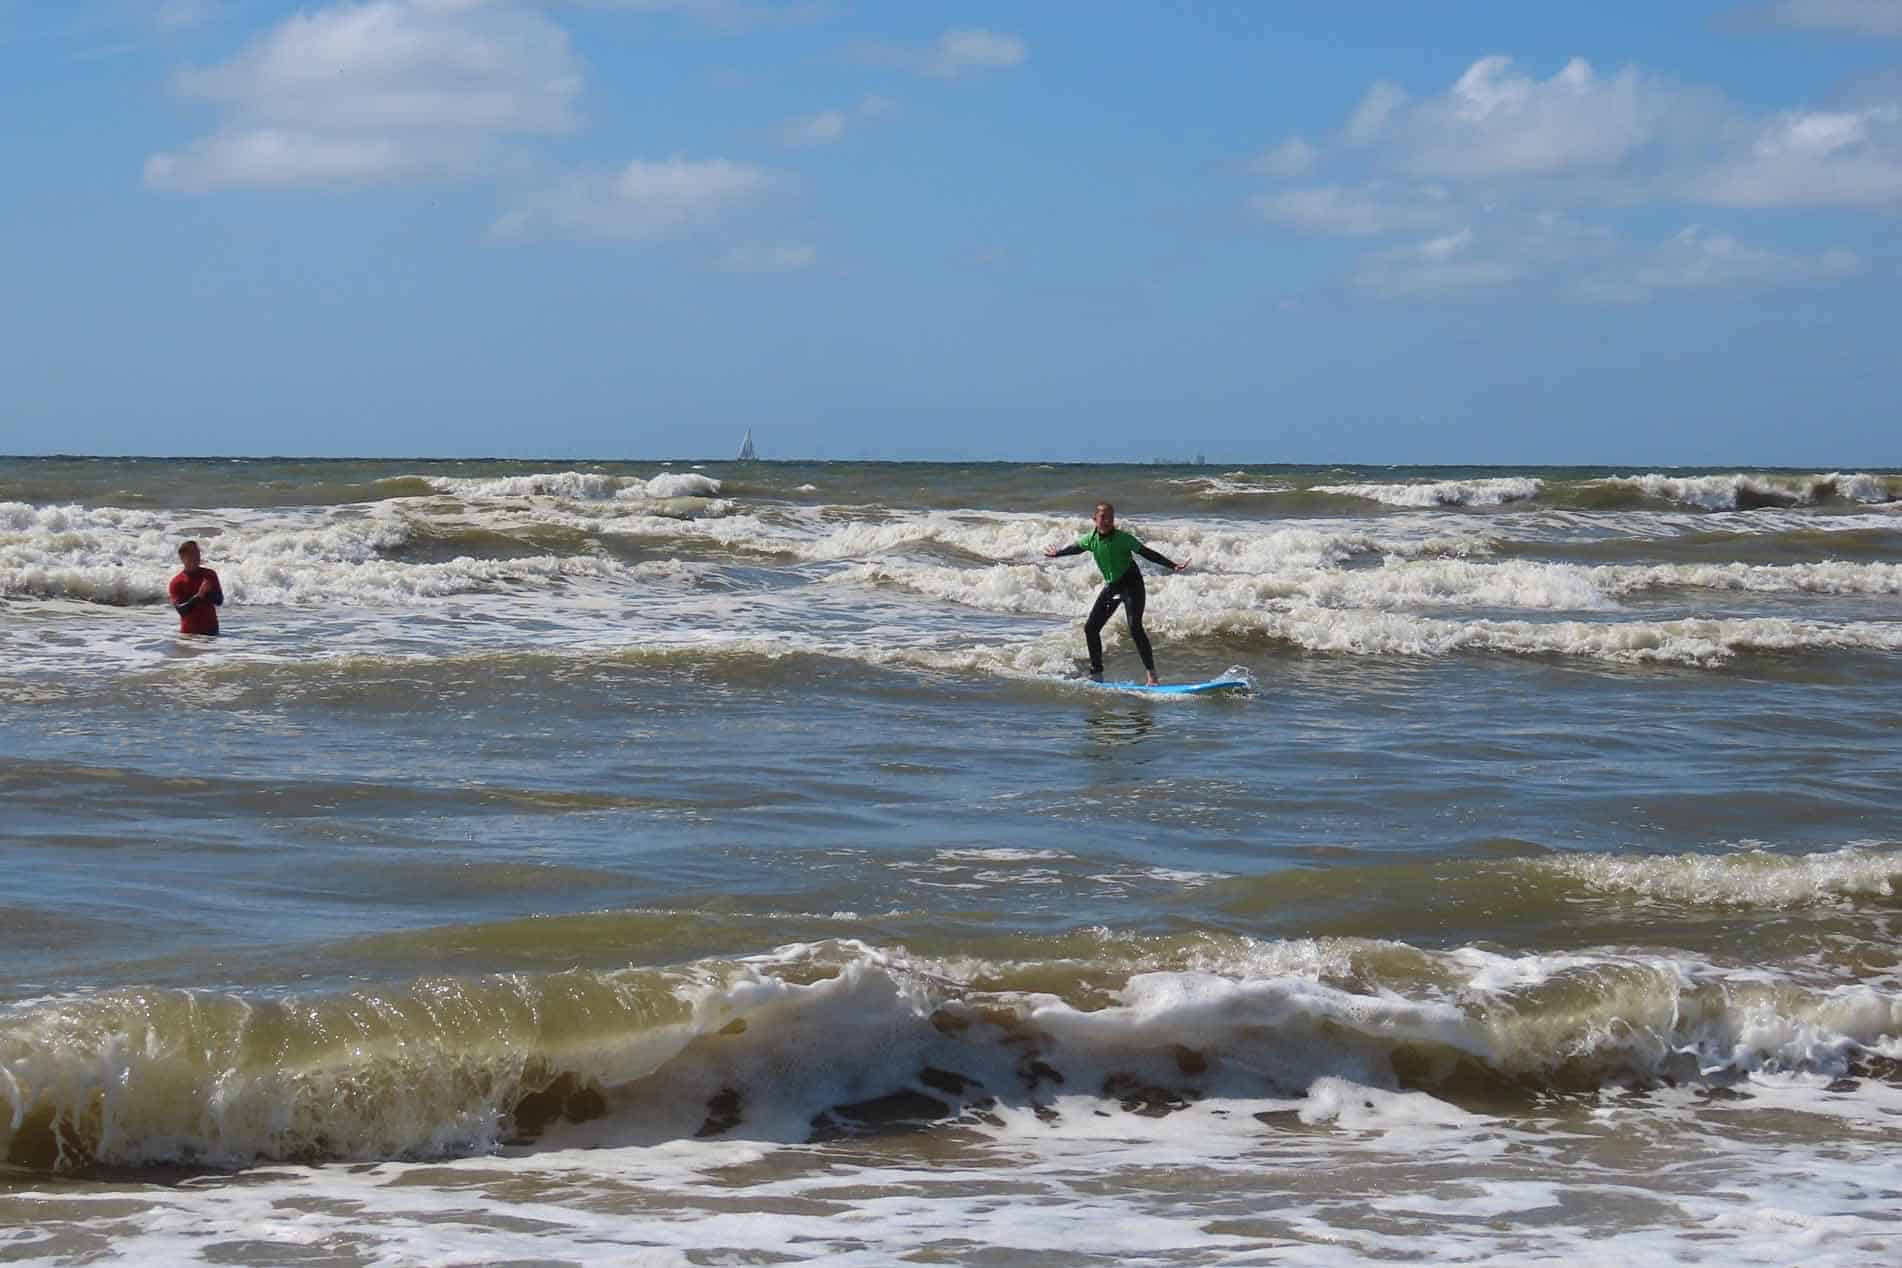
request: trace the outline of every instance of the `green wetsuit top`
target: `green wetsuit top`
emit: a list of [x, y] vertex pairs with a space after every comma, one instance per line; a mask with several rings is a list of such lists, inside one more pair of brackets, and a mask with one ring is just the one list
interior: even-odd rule
[[1075, 547], [1060, 553], [1065, 554], [1088, 552], [1093, 556], [1106, 584], [1112, 584], [1121, 579], [1132, 565], [1134, 556], [1139, 555], [1162, 566], [1174, 568], [1174, 563], [1158, 553], [1146, 547], [1131, 532], [1117, 528], [1107, 535], [1092, 531], [1077, 540]]

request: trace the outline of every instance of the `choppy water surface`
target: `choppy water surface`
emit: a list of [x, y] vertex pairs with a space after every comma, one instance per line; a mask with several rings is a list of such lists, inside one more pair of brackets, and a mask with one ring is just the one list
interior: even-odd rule
[[[1465, 1262], [1884, 1264], [1902, 1257], [1902, 714], [1902, 474], [1880, 472], [206, 461], [0, 459], [0, 1245], [9, 1261], [305, 1264], [735, 1262], [1094, 1264]], [[1241, 674], [1251, 693], [1168, 702], [1076, 684], [1091, 567], [1039, 553], [1078, 534], [1097, 497], [1190, 572], [1150, 580], [1149, 625], [1166, 679]], [[181, 639], [162, 597], [185, 535], [224, 578], [223, 638]], [[1119, 623], [1109, 639], [1113, 678], [1141, 672]]]

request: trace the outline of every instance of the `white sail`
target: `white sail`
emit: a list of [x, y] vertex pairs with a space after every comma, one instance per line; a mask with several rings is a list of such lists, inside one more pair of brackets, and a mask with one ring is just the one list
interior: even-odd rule
[[749, 428], [746, 433], [737, 458], [740, 461], [752, 461], [756, 459], [756, 453], [751, 429]]

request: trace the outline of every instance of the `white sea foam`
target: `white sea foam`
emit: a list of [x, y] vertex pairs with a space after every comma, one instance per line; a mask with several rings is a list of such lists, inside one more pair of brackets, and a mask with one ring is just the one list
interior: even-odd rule
[[[227, 602], [234, 605], [347, 606], [414, 602], [461, 594], [503, 591], [550, 579], [626, 579], [633, 575], [624, 565], [592, 555], [544, 556], [505, 559], [463, 557], [443, 562], [401, 562], [383, 556], [410, 540], [411, 527], [392, 514], [314, 522], [230, 524], [217, 537], [205, 537], [208, 560], [218, 571]], [[163, 602], [175, 560], [166, 560], [178, 533], [148, 522], [122, 531], [101, 531], [96, 516], [87, 516], [86, 527], [0, 541], [0, 594], [57, 597], [116, 604]]]
[[[873, 1265], [953, 1244], [1021, 1258], [1062, 1251], [1120, 1261], [1348, 1263], [1372, 1256], [1430, 1253], [1474, 1263], [1522, 1263], [1526, 1234], [1508, 1216], [1536, 1216], [1540, 1251], [1585, 1262], [1611, 1248], [1638, 1262], [1724, 1253], [1728, 1262], [1855, 1264], [1902, 1247], [1885, 1194], [1902, 1178], [1888, 1130], [1902, 1097], [1874, 1078], [1841, 1092], [1830, 1079], [1902, 1035], [1902, 1001], [1884, 992], [1737, 980], [1700, 960], [1584, 951], [1526, 956], [1339, 940], [1239, 943], [1217, 969], [1130, 972], [1091, 1005], [994, 984], [1062, 978], [1081, 967], [927, 961], [854, 943], [802, 943], [681, 977], [687, 1020], [594, 1040], [544, 1031], [539, 1054], [601, 1083], [605, 1115], [551, 1128], [534, 1147], [424, 1164], [297, 1168], [170, 1186], [90, 1191], [16, 1184], [12, 1197], [48, 1250], [86, 1231], [129, 1261], [181, 1260], [239, 1239], [288, 1247], [330, 1245], [347, 1233], [358, 1253], [382, 1259], [637, 1261], [686, 1251], [745, 1259], [796, 1244], [833, 1262]], [[235, 1157], [309, 1132], [368, 1151], [480, 1147], [502, 1107], [491, 1094], [532, 1063], [533, 1008], [500, 1024], [442, 982], [429, 1009], [360, 1008], [362, 1035], [274, 1078], [225, 1067], [228, 1016], [207, 996], [192, 1011], [195, 1052], [176, 1051], [172, 1034], [76, 1024], [102, 1001], [56, 1001], [43, 1017], [11, 1015], [2, 1068], [16, 1131], [27, 1088], [94, 1106], [115, 1157]], [[1548, 1075], [1598, 1068], [1610, 1081], [1590, 1115], [1496, 1117], [1395, 1077], [1401, 1051], [1414, 1079], [1466, 1059], [1529, 1087]], [[872, 1105], [896, 1089], [960, 1123], [924, 1156], [893, 1138], [875, 1146], [806, 1144], [816, 1118], [849, 1123], [840, 1106]], [[483, 1039], [466, 1051], [429, 1032], [387, 1043], [374, 1023], [407, 1017]], [[572, 1018], [581, 999], [613, 1000], [582, 975], [546, 1016]], [[1617, 1081], [1650, 1072], [1683, 1085], [1627, 1098]], [[492, 987], [528, 1005], [527, 982]], [[404, 1077], [418, 1060], [445, 1077]]]
[[1265, 495], [1289, 491], [1293, 486], [1285, 480], [1267, 479], [1251, 475], [1243, 471], [1231, 471], [1218, 476], [1201, 476], [1172, 479], [1167, 483], [1192, 489], [1202, 498], [1215, 499]]
[[[1475, 622], [1463, 633], [1446, 626], [1411, 625], [1392, 618], [1411, 609], [1457, 608], [1595, 612], [1616, 609], [1625, 596], [1657, 589], [1707, 589], [1776, 594], [1885, 595], [1902, 593], [1902, 565], [1876, 564], [1586, 566], [1513, 560], [1483, 563], [1452, 559], [1390, 560], [1382, 566], [1355, 568], [1280, 566], [1261, 574], [1196, 573], [1151, 578], [1147, 625], [1187, 635], [1260, 631], [1319, 649], [1313, 627], [1322, 621], [1333, 629], [1321, 636], [1329, 646], [1365, 636], [1392, 642], [1404, 628], [1407, 642], [1423, 650], [1449, 650], [1459, 641], [1522, 643], [1544, 650], [1566, 651], [1585, 642], [1627, 641], [1631, 651], [1703, 630], [1724, 639], [1724, 622], [1633, 622], [1592, 632], [1573, 628], [1556, 642], [1551, 631]], [[890, 586], [988, 612], [1072, 618], [1087, 608], [1099, 582], [1086, 570], [1024, 565], [978, 568], [891, 561], [853, 565], [827, 578], [834, 585]], [[1819, 625], [1809, 633], [1732, 619], [1744, 638], [1790, 646], [1890, 646], [1887, 625], [1840, 636]]]
[[1735, 473], [1722, 475], [1674, 476], [1657, 473], [1612, 477], [1593, 482], [1603, 487], [1630, 489], [1655, 499], [1711, 510], [1727, 510], [1764, 505], [1811, 505], [1832, 497], [1854, 502], [1875, 503], [1892, 501], [1902, 494], [1902, 478], [1864, 473], [1831, 473], [1801, 476]]
[[1474, 506], [1495, 506], [1536, 498], [1544, 485], [1542, 480], [1524, 477], [1499, 477], [1450, 481], [1395, 483], [1358, 483], [1313, 486], [1312, 491], [1361, 498], [1395, 506], [1416, 508]]
[[544, 497], [577, 501], [640, 498], [659, 500], [680, 497], [712, 497], [720, 493], [721, 481], [699, 474], [666, 472], [647, 479], [573, 470], [494, 478], [419, 477], [433, 489], [467, 499]]
[[1529, 861], [1523, 865], [1533, 870], [1555, 873], [1599, 891], [1629, 895], [1661, 903], [1777, 909], [1840, 904], [1856, 898], [1893, 896], [1902, 884], [1902, 849], [1891, 847], [1845, 847], [1839, 850], [1791, 856], [1755, 850], [1737, 854], [1649, 856], [1598, 854], [1563, 856]]
[[[1857, 1057], [1902, 1042], [1902, 996], [1862, 985], [1815, 990], [1767, 973], [1744, 979], [1692, 958], [1599, 952], [1514, 956], [1468, 948], [1443, 953], [1342, 940], [1329, 947], [1245, 950], [1224, 970], [1092, 971], [1122, 981], [1090, 1007], [1035, 989], [1049, 968], [928, 960], [852, 942], [800, 943], [729, 966], [711, 964], [674, 974], [685, 1013], [656, 999], [656, 973], [429, 984], [429, 1009], [373, 998], [289, 1002], [260, 1010], [242, 1001], [157, 994], [82, 1000], [14, 1012], [0, 1041], [0, 1089], [15, 1133], [37, 1113], [71, 1116], [70, 1146], [119, 1164], [293, 1156], [313, 1148], [357, 1158], [480, 1151], [493, 1145], [535, 1068], [565, 1070], [602, 1093], [604, 1114], [567, 1137], [617, 1144], [691, 1138], [729, 1088], [738, 1090], [736, 1115], [720, 1130], [756, 1140], [804, 1140], [816, 1118], [917, 1083], [920, 1069], [943, 1069], [1021, 1109], [1057, 1096], [1120, 1099], [1118, 1088], [1194, 1089], [1190, 1099], [1312, 1095], [1319, 1080], [1340, 1079], [1397, 1092], [1402, 1049], [1440, 1066], [1465, 1058], [1508, 1080], [1720, 1079], [1791, 1072], [1840, 1077]], [[317, 1045], [286, 1067], [245, 1039], [254, 1022], [282, 1044]], [[939, 1088], [940, 1114], [954, 1115], [963, 1093]], [[342, 1048], [323, 1038], [340, 1025], [360, 1037]]]
[[1073, 859], [1074, 855], [1061, 850], [1039, 849], [1020, 849], [1005, 847], [981, 848], [942, 849], [934, 853], [933, 858], [956, 861], [979, 861], [991, 863], [1064, 860]]

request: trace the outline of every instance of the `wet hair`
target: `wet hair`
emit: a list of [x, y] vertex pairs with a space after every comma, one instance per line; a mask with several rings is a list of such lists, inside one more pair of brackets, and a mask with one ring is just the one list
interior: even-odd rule
[[1115, 511], [1114, 505], [1107, 501], [1101, 501], [1096, 504], [1095, 510], [1100, 511], [1107, 510], [1113, 515]]
[[188, 552], [195, 555], [203, 555], [197, 540], [186, 540], [177, 547], [177, 553], [182, 559]]

